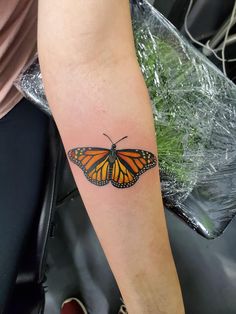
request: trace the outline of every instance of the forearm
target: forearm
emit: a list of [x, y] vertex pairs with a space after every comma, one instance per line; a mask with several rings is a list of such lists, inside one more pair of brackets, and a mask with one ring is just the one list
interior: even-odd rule
[[[96, 44], [93, 48], [90, 34], [90, 41], [86, 38], [86, 49], [82, 40], [76, 43], [76, 49], [81, 50], [77, 59], [74, 50], [73, 45], [68, 44], [65, 50], [59, 45], [57, 38], [53, 44], [39, 35], [39, 47], [40, 59], [47, 96], [62, 137], [66, 152], [75, 147], [105, 147], [110, 148], [110, 142], [101, 134], [106, 133], [115, 141], [124, 136], [129, 136], [126, 140], [118, 144], [118, 148], [140, 148], [156, 155], [156, 143], [150, 102], [146, 88], [136, 60], [132, 44], [128, 44], [121, 49], [112, 49], [109, 39], [102, 42], [99, 53], [91, 59], [92, 51], [96, 51]], [[151, 169], [140, 176], [138, 181], [130, 188], [116, 188], [110, 184], [100, 187], [92, 184], [85, 177], [82, 171], [75, 164], [71, 164], [72, 171], [89, 215], [99, 238], [122, 293], [130, 314], [158, 313], [175, 314], [184, 314], [181, 294], [168, 239], [160, 191], [160, 185], [157, 167]], [[49, 50], [55, 48], [52, 56]], [[127, 37], [131, 36], [129, 32]]]

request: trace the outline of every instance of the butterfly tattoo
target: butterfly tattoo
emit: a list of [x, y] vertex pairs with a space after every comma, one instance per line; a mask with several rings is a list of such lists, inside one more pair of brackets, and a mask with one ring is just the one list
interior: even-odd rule
[[128, 137], [126, 136], [114, 143], [108, 135], [104, 134], [111, 142], [112, 144], [111, 149], [94, 147], [81, 147], [72, 149], [68, 152], [68, 156], [71, 161], [81, 168], [88, 180], [92, 183], [98, 186], [103, 186], [111, 182], [112, 185], [118, 188], [126, 188], [130, 187], [136, 183], [142, 173], [156, 166], [157, 162], [155, 155], [148, 151], [137, 149], [126, 149], [116, 150], [116, 144]]

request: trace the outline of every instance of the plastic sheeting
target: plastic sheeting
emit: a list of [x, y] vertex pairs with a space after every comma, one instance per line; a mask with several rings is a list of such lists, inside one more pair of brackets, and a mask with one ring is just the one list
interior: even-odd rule
[[[158, 156], [161, 175], [162, 190], [165, 206], [175, 212], [194, 229], [207, 238], [213, 238], [221, 234], [236, 213], [236, 91], [235, 85], [230, 81], [208, 60], [186, 41], [170, 23], [146, 1], [136, 1], [132, 6], [132, 16], [138, 60], [148, 88], [153, 106], [153, 111], [158, 147]], [[32, 64], [25, 69], [16, 82], [17, 87], [31, 100], [49, 114], [50, 112], [44, 92], [38, 63], [36, 59]]]
[[45, 93], [38, 59], [36, 55], [24, 68], [18, 77], [15, 82], [15, 85], [18, 89], [23, 95], [47, 114], [51, 116], [51, 111], [48, 104]]

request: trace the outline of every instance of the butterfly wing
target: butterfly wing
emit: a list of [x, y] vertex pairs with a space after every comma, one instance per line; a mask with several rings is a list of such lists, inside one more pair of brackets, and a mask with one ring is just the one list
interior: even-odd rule
[[85, 175], [88, 180], [92, 183], [96, 185], [101, 186], [105, 185], [109, 183], [109, 162], [108, 157], [109, 159], [110, 150], [105, 148], [89, 147], [78, 148], [72, 149], [68, 152], [68, 156], [70, 160], [81, 168]]
[[155, 156], [151, 153], [147, 151], [135, 149], [125, 149], [123, 150], [117, 150], [116, 153], [117, 157], [113, 165], [112, 176], [111, 182], [115, 187], [122, 188], [126, 188], [131, 186], [135, 184], [138, 179], [140, 175], [149, 169], [156, 166], [157, 160]]

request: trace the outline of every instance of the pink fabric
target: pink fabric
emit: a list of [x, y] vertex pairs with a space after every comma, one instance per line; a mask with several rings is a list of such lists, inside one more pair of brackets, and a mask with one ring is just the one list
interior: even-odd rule
[[18, 103], [22, 96], [14, 86], [13, 83], [16, 78], [22, 69], [33, 56], [36, 52], [37, 26], [37, 0], [0, 0], [0, 119]]

